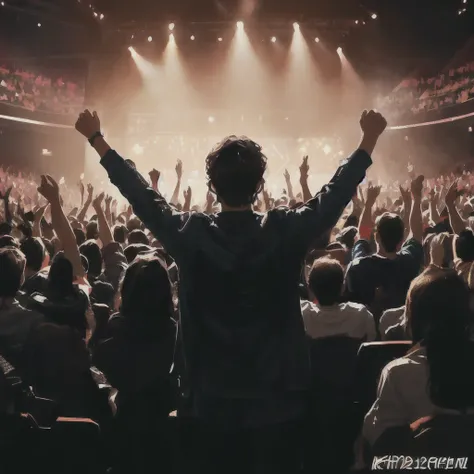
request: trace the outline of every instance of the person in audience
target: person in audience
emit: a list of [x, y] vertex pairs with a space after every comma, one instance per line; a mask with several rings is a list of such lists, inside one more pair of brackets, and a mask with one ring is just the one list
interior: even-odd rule
[[341, 303], [344, 281], [344, 273], [343, 268], [337, 260], [322, 258], [315, 261], [309, 273], [308, 282], [310, 293], [315, 298], [314, 302], [306, 301], [302, 302], [302, 311], [306, 334], [313, 339], [342, 335], [363, 341], [373, 341], [376, 336], [375, 325], [372, 314], [363, 305], [355, 303]]
[[[430, 416], [439, 411], [440, 399], [443, 409], [457, 410], [470, 408], [474, 399], [474, 384], [469, 375], [469, 368], [474, 362], [474, 354], [471, 339], [473, 321], [469, 305], [469, 291], [463, 280], [453, 270], [427, 270], [414, 280], [410, 288], [406, 307], [407, 327], [414, 346], [407, 356], [389, 363], [383, 370], [379, 384], [377, 399], [365, 418], [363, 430], [364, 438], [372, 445], [386, 429], [395, 426], [408, 425], [424, 417]], [[455, 391], [448, 388], [451, 384], [457, 387]]]
[[0, 248], [0, 354], [9, 361], [12, 365], [17, 367], [22, 364], [22, 354], [25, 342], [33, 328], [44, 321], [44, 317], [40, 313], [26, 309], [19, 304], [16, 298], [19, 290], [24, 280], [24, 275], [26, 263], [25, 256], [16, 248]]
[[[409, 222], [410, 233], [407, 240], [403, 243], [405, 232], [405, 224], [399, 215], [388, 213], [384, 213], [376, 219], [374, 230], [374, 235], [377, 246], [377, 252], [373, 255], [368, 240], [359, 240], [354, 246], [352, 252], [353, 260], [348, 269], [346, 277], [346, 291], [348, 300], [364, 304], [372, 309], [377, 324], [384, 310], [403, 306], [411, 281], [420, 273], [423, 260], [423, 228], [421, 212], [421, 202], [423, 186], [423, 176], [412, 181], [411, 190], [413, 200]], [[359, 227], [359, 234], [362, 239], [369, 239], [372, 231], [372, 209], [380, 192], [380, 187], [369, 187], [364, 210]]]
[[138, 257], [127, 269], [121, 288], [121, 298], [120, 313], [110, 321], [106, 332], [112, 337], [93, 347], [93, 360], [97, 367], [102, 370], [113, 387], [119, 391], [116, 398], [117, 414], [115, 428], [115, 436], [118, 449], [114, 457], [117, 472], [141, 472], [157, 460], [160, 468], [168, 472], [172, 457], [170, 436], [167, 430], [169, 413], [176, 409], [176, 396], [171, 376], [177, 332], [172, 298], [171, 283], [164, 263], [154, 256]]
[[42, 240], [38, 238], [31, 237], [23, 240], [20, 246], [20, 249], [26, 258], [25, 281], [21, 290], [30, 295], [35, 292], [43, 291], [45, 287], [47, 275], [39, 270], [41, 270], [49, 265], [49, 255]]
[[186, 365], [195, 416], [198, 421], [200, 436], [200, 467], [203, 472], [243, 472], [252, 469], [256, 458], [261, 472], [292, 473], [299, 467], [299, 438], [308, 384], [309, 368], [299, 297], [301, 264], [313, 240], [331, 230], [354, 195], [371, 162], [370, 156], [387, 124], [381, 115], [373, 111], [363, 113], [360, 122], [364, 136], [359, 148], [322, 191], [297, 210], [275, 209], [264, 215], [253, 212], [252, 206], [263, 187], [266, 158], [259, 145], [245, 137], [227, 137], [210, 152], [205, 162], [209, 189], [217, 197], [223, 211], [216, 215], [174, 211], [158, 191], [149, 187], [147, 181], [109, 146], [102, 136], [99, 117], [85, 110], [76, 121], [76, 129], [92, 143], [112, 181], [129, 201], [136, 214], [176, 262], [180, 272], [180, 321]]

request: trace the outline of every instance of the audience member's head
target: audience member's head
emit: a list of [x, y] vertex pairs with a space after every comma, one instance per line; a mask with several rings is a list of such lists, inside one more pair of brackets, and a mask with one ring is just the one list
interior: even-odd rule
[[82, 229], [78, 228], [73, 228], [73, 232], [74, 232], [76, 238], [76, 242], [78, 246], [81, 246], [86, 240], [86, 235]]
[[141, 230], [134, 230], [129, 233], [128, 238], [128, 243], [131, 244], [138, 244], [149, 245], [149, 241], [145, 233]]
[[99, 237], [98, 225], [96, 221], [91, 220], [87, 225], [86, 228], [86, 240], [97, 240]]
[[11, 224], [7, 222], [1, 222], [0, 225], [0, 236], [8, 235], [12, 232], [13, 228]]
[[0, 248], [4, 248], [9, 247], [19, 248], [21, 246], [20, 245], [17, 239], [16, 239], [10, 235], [3, 235], [1, 236], [0, 237]]
[[131, 264], [139, 254], [147, 253], [151, 253], [154, 249], [151, 247], [147, 245], [139, 244], [131, 244], [126, 247], [124, 251], [124, 254], [128, 263]]
[[355, 243], [358, 232], [358, 229], [355, 227], [345, 226], [341, 231], [338, 235], [337, 234], [336, 240], [345, 246], [345, 248], [349, 249], [350, 250], [352, 249]]
[[126, 243], [127, 239], [128, 232], [126, 226], [122, 225], [117, 224], [113, 229], [113, 237], [114, 241], [119, 243], [123, 245]]
[[74, 275], [72, 263], [65, 257], [64, 252], [60, 252], [53, 258], [48, 276], [48, 293], [55, 298], [60, 298], [68, 296], [73, 292]]
[[342, 266], [337, 260], [326, 258], [321, 258], [314, 261], [308, 277], [308, 285], [311, 292], [321, 306], [330, 306], [339, 302], [341, 297], [344, 280], [344, 271]]
[[404, 233], [404, 223], [400, 216], [396, 214], [385, 213], [377, 218], [375, 225], [375, 237], [378, 245], [387, 253], [393, 253], [398, 251], [403, 243]]
[[83, 254], [87, 259], [89, 266], [88, 277], [93, 279], [98, 277], [102, 271], [102, 256], [100, 248], [95, 240], [89, 240], [82, 244], [79, 249], [81, 254]]
[[7, 299], [14, 298], [24, 281], [24, 274], [26, 262], [25, 256], [17, 249], [13, 248], [0, 248], [0, 299], [6, 298]]
[[113, 287], [110, 283], [103, 281], [97, 280], [92, 284], [92, 288], [90, 296], [91, 302], [95, 304], [102, 304], [106, 305], [110, 308], [113, 308], [114, 304], [115, 292]]
[[473, 230], [467, 229], [460, 232], [459, 236], [456, 241], [456, 252], [458, 257], [464, 262], [474, 262], [474, 235]]
[[263, 187], [263, 176], [266, 169], [267, 159], [259, 145], [246, 137], [229, 136], [217, 145], [209, 154], [206, 159], [206, 169], [209, 189], [214, 192], [222, 203], [230, 207], [244, 207], [252, 204]]
[[138, 257], [129, 267], [126, 272], [121, 287], [121, 306], [120, 311], [126, 322], [128, 329], [138, 337], [156, 337], [160, 335], [161, 329], [167, 326], [173, 313], [172, 293], [170, 281], [165, 266], [158, 257]]
[[31, 273], [36, 273], [41, 270], [45, 261], [46, 249], [41, 239], [33, 237], [24, 240], [21, 244], [20, 248], [26, 258], [26, 266], [27, 270]]

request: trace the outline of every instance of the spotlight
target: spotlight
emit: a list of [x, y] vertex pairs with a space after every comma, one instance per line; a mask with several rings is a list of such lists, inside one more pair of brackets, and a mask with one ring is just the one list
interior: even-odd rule
[[2, 1], [0, 4], [2, 7], [5, 6], [5, 2]]
[[97, 12], [95, 12], [93, 13], [94, 17], [97, 17], [98, 16]]
[[149, 36], [148, 38], [148, 42], [152, 42], [153, 40], [152, 36]]
[[40, 28], [42, 25], [43, 24], [39, 23], [36, 25]]
[[469, 128], [468, 126], [468, 132], [472, 133], [473, 129], [471, 125]]
[[134, 34], [132, 34], [131, 37], [131, 39], [134, 39]]
[[359, 24], [359, 20], [355, 20], [355, 24], [358, 25]]
[[173, 31], [175, 27], [175, 24], [174, 23], [170, 23], [168, 27], [169, 31]]
[[195, 36], [193, 34], [190, 38], [191, 41], [194, 41], [195, 40]]
[[222, 42], [223, 40], [223, 38], [222, 37], [218, 37], [218, 42]]
[[100, 20], [103, 20], [105, 16], [103, 16], [105, 15], [101, 13], [99, 17]]
[[375, 20], [376, 18], [377, 20], [377, 14], [375, 13], [374, 12], [371, 16], [371, 18]]
[[300, 28], [299, 24], [296, 22], [294, 24], [293, 22], [294, 31], [298, 31]]
[[271, 39], [272, 44], [273, 43], [276, 43], [277, 39], [274, 35]]
[[342, 48], [343, 47], [338, 47], [337, 50], [338, 55], [341, 55], [343, 51]]
[[215, 121], [215, 117], [211, 116], [208, 117], [208, 122], [210, 123], [214, 123]]
[[175, 42], [175, 38], [173, 33], [170, 33], [169, 36], [169, 41], [174, 43]]
[[244, 25], [245, 24], [241, 21], [238, 21], [237, 24], [237, 28], [239, 29], [243, 29]]
[[316, 37], [315, 40], [316, 43], [319, 43], [320, 41], [319, 37]]

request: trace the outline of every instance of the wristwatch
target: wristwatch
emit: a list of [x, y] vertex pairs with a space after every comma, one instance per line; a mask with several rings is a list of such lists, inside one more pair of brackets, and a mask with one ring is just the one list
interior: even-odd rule
[[99, 137], [103, 137], [104, 135], [99, 131], [98, 131], [94, 133], [88, 140], [91, 146], [95, 145], [94, 144], [95, 139]]

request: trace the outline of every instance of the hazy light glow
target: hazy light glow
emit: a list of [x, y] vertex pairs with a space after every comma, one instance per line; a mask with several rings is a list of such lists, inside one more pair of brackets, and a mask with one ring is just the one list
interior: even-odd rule
[[244, 23], [242, 21], [238, 21], [237, 23], [237, 27], [240, 31], [241, 30], [244, 28]]
[[104, 19], [104, 14], [100, 14], [99, 19], [102, 20]]
[[191, 41], [194, 41], [195, 40], [195, 36], [193, 34], [190, 38]]
[[277, 39], [274, 35], [271, 39], [272, 44], [273, 43], [276, 43]]
[[296, 21], [294, 24], [293, 22], [293, 27], [295, 32], [298, 31], [300, 31], [300, 26]]
[[319, 43], [320, 41], [319, 37], [316, 37], [315, 40], [316, 43]]
[[218, 37], [218, 42], [222, 42], [223, 40], [223, 38], [222, 37]]
[[148, 36], [147, 40], [149, 41], [147, 42], [152, 42], [153, 40], [152, 36]]
[[325, 154], [327, 155], [330, 154], [332, 150], [331, 146], [330, 146], [326, 144], [323, 148], [324, 155]]
[[43, 25], [40, 23], [38, 23], [37, 26], [40, 27]]
[[338, 47], [337, 50], [338, 55], [341, 56], [343, 52], [342, 47]]
[[473, 130], [473, 129], [471, 125], [468, 129], [469, 132], [472, 132]]
[[215, 121], [215, 117], [211, 116], [208, 117], [208, 122], [210, 123], [214, 123]]
[[377, 14], [375, 13], [374, 12], [371, 16], [371, 18], [375, 20], [376, 18], [377, 20]]
[[175, 24], [174, 23], [170, 23], [168, 27], [169, 30], [172, 31], [174, 30], [175, 26]]

